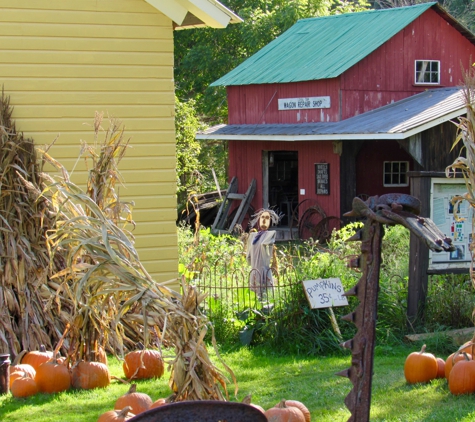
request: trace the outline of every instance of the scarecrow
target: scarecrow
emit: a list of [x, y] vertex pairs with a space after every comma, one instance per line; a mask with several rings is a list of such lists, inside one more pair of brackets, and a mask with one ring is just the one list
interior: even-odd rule
[[[265, 292], [274, 287], [273, 272], [277, 270], [277, 259], [275, 249], [275, 240], [276, 232], [268, 230], [272, 224], [277, 225], [282, 216], [270, 209], [262, 209], [253, 214], [249, 224], [251, 228], [257, 224], [258, 230], [253, 229], [249, 235], [247, 242], [247, 260], [252, 268], [250, 278], [250, 289], [256, 293], [261, 300]], [[271, 268], [271, 260], [273, 261]]]

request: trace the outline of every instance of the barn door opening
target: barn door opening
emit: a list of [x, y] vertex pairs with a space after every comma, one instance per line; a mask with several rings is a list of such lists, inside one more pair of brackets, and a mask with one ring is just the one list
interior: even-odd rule
[[267, 163], [264, 169], [264, 180], [267, 180], [267, 190], [264, 186], [264, 198], [268, 198], [263, 202], [268, 204], [268, 206], [283, 214], [280, 226], [289, 226], [291, 221], [293, 211], [297, 205], [298, 197], [298, 151], [268, 151], [266, 159]]

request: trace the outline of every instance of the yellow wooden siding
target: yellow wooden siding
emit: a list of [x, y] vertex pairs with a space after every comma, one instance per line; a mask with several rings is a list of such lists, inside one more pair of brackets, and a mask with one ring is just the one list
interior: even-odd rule
[[28, 137], [32, 137], [39, 147], [49, 144], [58, 137], [49, 152], [70, 171], [76, 167], [71, 179], [78, 184], [84, 184], [88, 175], [83, 161], [77, 161], [81, 139], [92, 144], [93, 136], [91, 125], [96, 111], [105, 112], [104, 126], [107, 126], [107, 114], [118, 119], [125, 125], [125, 138], [130, 138], [130, 149], [119, 167], [126, 186], [119, 189], [122, 199], [135, 202], [133, 217], [138, 226], [133, 232], [138, 252], [143, 264], [158, 282], [177, 277], [176, 198], [173, 59], [173, 32], [171, 20], [142, 0], [5, 0], [0, 0], [0, 83], [11, 100], [18, 129]]

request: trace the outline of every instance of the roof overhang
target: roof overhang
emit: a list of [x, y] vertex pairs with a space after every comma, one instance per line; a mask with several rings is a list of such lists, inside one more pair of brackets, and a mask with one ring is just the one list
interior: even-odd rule
[[304, 141], [336, 141], [359, 140], [403, 140], [448, 121], [452, 120], [466, 113], [465, 101], [460, 88], [452, 88], [427, 91], [360, 115], [338, 122], [305, 123], [293, 124], [218, 125], [198, 133], [195, 138], [202, 140], [210, 139], [252, 141], [283, 141], [287, 142]]
[[175, 29], [183, 29], [193, 27], [202, 27], [223, 28], [227, 27], [229, 23], [238, 23], [243, 22], [241, 18], [216, 0], [144, 0], [149, 4], [171, 19], [174, 23]]

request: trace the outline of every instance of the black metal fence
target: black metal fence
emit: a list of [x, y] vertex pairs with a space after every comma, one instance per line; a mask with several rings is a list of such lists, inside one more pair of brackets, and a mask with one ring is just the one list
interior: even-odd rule
[[251, 282], [252, 277], [266, 278], [269, 274], [260, 274], [258, 270], [246, 268], [236, 269], [236, 265], [232, 265], [233, 257], [217, 260], [212, 266], [204, 266], [196, 275], [194, 282], [199, 291], [207, 294], [203, 310], [212, 320], [213, 316], [227, 314], [228, 318], [234, 317], [244, 319], [248, 316], [249, 312], [261, 312], [276, 321], [284, 313], [288, 316], [292, 311], [299, 312], [301, 302], [304, 297], [301, 278], [294, 267], [290, 266], [279, 269], [279, 273], [272, 270], [273, 287], [264, 288], [260, 290], [252, 289]]

